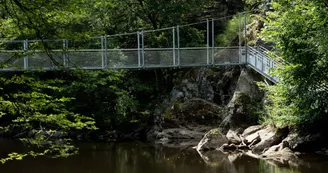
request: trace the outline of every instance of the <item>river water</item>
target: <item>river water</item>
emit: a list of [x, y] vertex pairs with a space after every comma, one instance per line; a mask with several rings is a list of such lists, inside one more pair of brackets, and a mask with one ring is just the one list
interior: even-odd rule
[[[137, 142], [121, 143], [79, 143], [80, 149], [79, 154], [68, 158], [54, 159], [43, 157], [31, 158], [27, 158], [21, 161], [12, 161], [0, 166], [0, 173], [328, 173], [328, 158], [313, 156], [307, 156], [305, 161], [300, 161], [297, 167], [290, 166], [286, 166], [279, 167], [262, 160], [236, 154], [234, 155], [226, 155], [218, 151], [215, 153], [201, 157], [195, 149], [185, 148], [168, 148], [160, 146], [156, 146]], [[23, 151], [24, 147], [17, 142], [9, 141], [0, 141], [0, 156], [2, 156], [10, 150]]]

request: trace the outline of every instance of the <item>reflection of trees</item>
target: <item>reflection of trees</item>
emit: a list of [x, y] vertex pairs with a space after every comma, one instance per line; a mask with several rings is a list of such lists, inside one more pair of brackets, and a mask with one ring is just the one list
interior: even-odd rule
[[[127, 143], [79, 144], [81, 154], [64, 159], [51, 159], [40, 157], [33, 159], [28, 158], [18, 162], [10, 162], [0, 167], [0, 172], [23, 172], [72, 173], [72, 172], [87, 173], [91, 172], [98, 173], [288, 173], [311, 172], [324, 172], [327, 167], [327, 162], [326, 157], [323, 161], [317, 160], [298, 162], [301, 170], [296, 169], [289, 166], [283, 167], [278, 167], [270, 164], [264, 160], [253, 158], [241, 153], [225, 154], [219, 151], [213, 151], [204, 153], [200, 156], [195, 150], [191, 149], [168, 148], [160, 146], [151, 146], [141, 143], [133, 142]], [[3, 151], [24, 150], [23, 146], [6, 142], [0, 145]]]

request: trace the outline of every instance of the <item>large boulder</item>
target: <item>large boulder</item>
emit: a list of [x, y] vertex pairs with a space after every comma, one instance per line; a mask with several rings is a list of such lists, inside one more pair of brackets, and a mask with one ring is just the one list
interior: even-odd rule
[[252, 116], [252, 109], [253, 105], [251, 99], [248, 94], [241, 92], [235, 92], [230, 102], [227, 106], [228, 115], [226, 116], [220, 125], [220, 129], [221, 128], [223, 132], [227, 132], [230, 129], [244, 128], [248, 127], [248, 126], [256, 123], [257, 119], [257, 117]]
[[271, 147], [261, 155], [264, 159], [275, 165], [286, 165], [294, 162], [297, 160], [297, 156], [292, 150], [288, 148], [288, 143], [285, 141], [277, 145], [275, 145]]
[[296, 133], [291, 133], [282, 141], [286, 141], [289, 145], [289, 148], [295, 151], [299, 151], [312, 152], [322, 148], [323, 147], [325, 147], [322, 145], [326, 145], [326, 140], [322, 135], [318, 134], [311, 134], [303, 135]]
[[203, 138], [196, 147], [197, 151], [201, 151], [212, 150], [220, 148], [223, 144], [228, 143], [228, 140], [225, 135], [223, 135], [219, 129], [212, 129], [212, 130], [205, 134], [205, 135]]
[[258, 116], [252, 115], [258, 105], [262, 103], [262, 100], [264, 96], [264, 92], [260, 90], [256, 82], [261, 80], [261, 78], [252, 72], [250, 69], [244, 68], [241, 72], [237, 83], [235, 91], [232, 98], [226, 107], [227, 115], [223, 121], [220, 126], [223, 132], [227, 132], [229, 129], [233, 129], [242, 128], [244, 129], [251, 125], [256, 124], [258, 120]]
[[199, 125], [214, 126], [221, 122], [224, 117], [223, 108], [215, 104], [200, 98], [194, 98], [181, 102], [174, 103], [170, 108], [169, 107], [163, 115], [162, 113], [163, 121], [161, 125], [164, 128], [168, 128], [184, 126], [192, 126]]
[[177, 139], [193, 139], [198, 140], [202, 139], [202, 137], [204, 133], [195, 131], [192, 131], [188, 129], [182, 128], [174, 128], [172, 129], [165, 129], [162, 131], [157, 133], [156, 138], [159, 139], [163, 139], [165, 138], [170, 140]]
[[287, 135], [288, 133], [288, 129], [278, 129], [274, 127], [270, 126], [262, 127], [264, 126], [253, 126], [248, 128], [247, 128], [242, 135], [246, 144], [249, 145], [254, 153], [260, 153], [269, 148], [280, 143]]
[[227, 138], [229, 142], [230, 143], [238, 145], [241, 143], [242, 143], [242, 141], [238, 133], [238, 132], [231, 130], [230, 129], [226, 135]]
[[182, 79], [181, 83], [180, 83], [173, 88], [171, 92], [171, 100], [169, 100], [173, 103], [177, 101], [190, 99], [193, 98], [200, 98], [209, 101], [213, 101], [215, 93], [215, 85], [213, 85], [211, 79], [210, 81], [210, 77], [213, 73], [214, 72], [207, 68], [198, 68], [200, 69], [191, 70], [187, 72], [188, 78]]

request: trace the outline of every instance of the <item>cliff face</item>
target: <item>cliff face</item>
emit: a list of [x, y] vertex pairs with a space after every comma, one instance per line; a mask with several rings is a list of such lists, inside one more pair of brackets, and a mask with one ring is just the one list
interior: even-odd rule
[[193, 144], [197, 143], [205, 133], [211, 128], [220, 127], [224, 133], [230, 129], [245, 128], [257, 122], [257, 117], [252, 115], [257, 107], [255, 105], [262, 103], [263, 94], [255, 83], [263, 78], [245, 67], [233, 66], [235, 67], [209, 68], [197, 68], [188, 70], [183, 72], [182, 78], [178, 79], [169, 95], [155, 110], [154, 128], [148, 134], [148, 140], [166, 143], [173, 142], [177, 140], [191, 140]]

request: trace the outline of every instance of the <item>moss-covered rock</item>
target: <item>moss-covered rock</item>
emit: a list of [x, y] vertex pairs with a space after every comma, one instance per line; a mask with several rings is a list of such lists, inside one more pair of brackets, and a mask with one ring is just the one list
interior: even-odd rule
[[197, 151], [201, 151], [212, 150], [220, 148], [223, 144], [228, 143], [228, 140], [225, 135], [223, 135], [221, 131], [218, 129], [212, 129], [212, 130], [205, 134], [205, 135], [202, 140], [201, 140], [197, 146]]
[[175, 126], [177, 127], [186, 125], [189, 126], [205, 125], [208, 126], [216, 126], [221, 123], [224, 117], [224, 109], [221, 107], [215, 104], [202, 99], [197, 98], [193, 98], [184, 102], [178, 102], [173, 104], [172, 107], [168, 108], [164, 114], [162, 114], [163, 121], [162, 126], [164, 128]]

